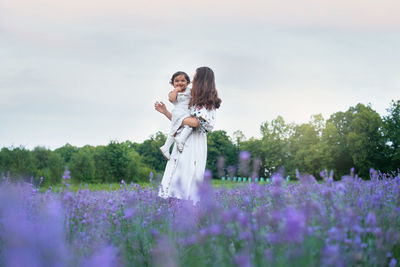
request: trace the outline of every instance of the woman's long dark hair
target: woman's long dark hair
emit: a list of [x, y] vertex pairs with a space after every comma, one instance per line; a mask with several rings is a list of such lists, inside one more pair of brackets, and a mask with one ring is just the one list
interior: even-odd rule
[[204, 107], [207, 109], [216, 109], [220, 108], [221, 100], [219, 97], [216, 89], [214, 72], [210, 68], [206, 67], [197, 68], [195, 76], [192, 81], [191, 98], [189, 105], [189, 107], [195, 106], [200, 107]]

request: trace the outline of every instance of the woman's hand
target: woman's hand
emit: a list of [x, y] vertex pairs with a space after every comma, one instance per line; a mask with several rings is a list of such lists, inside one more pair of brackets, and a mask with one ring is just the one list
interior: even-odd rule
[[163, 114], [170, 120], [171, 120], [172, 116], [172, 114], [167, 110], [166, 106], [163, 102], [159, 101], [156, 101], [154, 105], [155, 109], [159, 112]]
[[194, 128], [198, 127], [200, 124], [199, 120], [195, 117], [191, 116], [193, 117], [188, 117], [183, 120], [182, 122], [182, 126], [185, 125], [187, 125]]

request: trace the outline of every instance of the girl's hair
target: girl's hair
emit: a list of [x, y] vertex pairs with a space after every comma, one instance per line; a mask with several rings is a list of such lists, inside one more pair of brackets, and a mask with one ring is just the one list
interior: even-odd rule
[[192, 83], [191, 95], [191, 99], [189, 105], [189, 107], [195, 106], [200, 107], [206, 107], [206, 109], [216, 109], [220, 108], [221, 100], [219, 97], [216, 89], [214, 72], [210, 68], [206, 67], [197, 68], [195, 76]]
[[185, 79], [187, 80], [188, 84], [190, 83], [190, 79], [187, 73], [186, 73], [182, 71], [177, 71], [179, 72], [174, 73], [171, 78], [170, 83], [172, 86], [174, 81], [174, 80], [177, 76], [184, 75]]

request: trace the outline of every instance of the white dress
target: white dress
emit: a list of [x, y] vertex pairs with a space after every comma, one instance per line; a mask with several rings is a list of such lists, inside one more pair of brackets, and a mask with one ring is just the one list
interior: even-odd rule
[[171, 126], [170, 135], [174, 135], [181, 126], [183, 119], [190, 116], [190, 111], [188, 107], [190, 101], [191, 95], [191, 89], [188, 85], [186, 89], [184, 92], [179, 92], [176, 99], [173, 103], [174, 107], [171, 112]]
[[194, 129], [187, 139], [182, 152], [178, 152], [176, 145], [174, 145], [170, 159], [167, 164], [165, 170], [159, 189], [158, 195], [163, 198], [173, 197], [187, 200], [191, 200], [195, 203], [200, 200], [199, 191], [199, 187], [203, 181], [207, 156], [207, 138], [206, 133], [213, 129], [215, 122], [215, 109], [209, 110], [205, 108], [191, 108], [191, 115], [197, 117], [200, 122], [200, 126]]

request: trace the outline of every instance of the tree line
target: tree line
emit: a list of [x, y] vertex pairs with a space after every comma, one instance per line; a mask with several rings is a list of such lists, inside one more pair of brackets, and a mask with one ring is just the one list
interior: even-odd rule
[[[270, 121], [263, 122], [260, 127], [261, 137], [247, 139], [240, 129], [230, 136], [223, 130], [213, 131], [207, 135], [208, 146], [207, 168], [211, 170], [214, 178], [225, 176], [249, 176], [268, 177], [280, 169], [294, 178], [296, 170], [319, 177], [319, 172], [323, 170], [333, 171], [336, 179], [348, 173], [353, 166], [357, 174], [363, 178], [369, 178], [369, 169], [373, 168], [386, 173], [397, 172], [400, 165], [400, 100], [390, 102], [387, 116], [382, 117], [368, 105], [358, 104], [344, 112], [336, 112], [326, 120], [320, 115], [313, 115], [308, 123], [297, 124], [285, 122], [281, 115]], [[119, 182], [123, 179], [127, 182], [139, 182], [148, 181], [151, 172], [156, 176], [161, 176], [167, 163], [159, 151], [159, 147], [166, 141], [166, 136], [159, 131], [141, 143], [128, 141], [122, 142], [111, 141], [108, 145], [78, 147], [67, 144], [53, 151], [44, 147], [36, 147], [31, 150], [20, 147], [2, 148], [0, 152], [0, 172], [9, 177], [31, 179], [37, 184], [43, 176], [44, 185], [58, 184], [66, 167], [70, 170], [72, 179], [77, 182], [90, 183], [104, 183]], [[239, 156], [241, 151], [248, 151], [248, 157]]]

